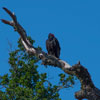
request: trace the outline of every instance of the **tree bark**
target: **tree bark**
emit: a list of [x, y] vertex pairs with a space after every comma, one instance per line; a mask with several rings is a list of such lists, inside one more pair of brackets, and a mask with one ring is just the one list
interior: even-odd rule
[[97, 88], [96, 88], [91, 79], [91, 77], [87, 69], [80, 64], [80, 61], [79, 63], [72, 66], [70, 65], [66, 62], [53, 56], [49, 55], [43, 51], [39, 49], [34, 47], [29, 41], [27, 38], [27, 37], [26, 33], [24, 29], [18, 22], [16, 17], [14, 13], [13, 13], [9, 10], [7, 8], [3, 8], [11, 17], [13, 21], [9, 21], [2, 19], [1, 20], [2, 22], [11, 26], [15, 29], [14, 30], [18, 32], [21, 38], [22, 43], [28, 53], [34, 55], [32, 56], [37, 56], [42, 62], [43, 65], [50, 65], [55, 67], [59, 67], [61, 69], [66, 73], [71, 75], [75, 75], [80, 81], [81, 85], [81, 87], [80, 91], [76, 92], [75, 94], [75, 98], [79, 100], [85, 99], [92, 100], [100, 100], [100, 90]]

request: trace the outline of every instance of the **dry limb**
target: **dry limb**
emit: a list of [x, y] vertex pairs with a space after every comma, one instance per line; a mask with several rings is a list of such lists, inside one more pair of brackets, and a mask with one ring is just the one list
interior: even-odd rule
[[81, 86], [81, 90], [75, 93], [75, 98], [78, 98], [76, 99], [81, 100], [85, 98], [89, 100], [100, 100], [100, 90], [95, 87], [91, 79], [91, 77], [89, 73], [86, 68], [81, 65], [80, 62], [77, 64], [73, 66], [71, 66], [66, 62], [53, 56], [49, 55], [41, 50], [36, 48], [31, 44], [27, 38], [26, 32], [23, 27], [19, 24], [16, 17], [14, 13], [11, 12], [11, 11], [4, 7], [3, 9], [10, 15], [13, 21], [9, 21], [2, 19], [1, 20], [2, 22], [11, 26], [15, 29], [14, 30], [18, 32], [21, 38], [21, 40], [23, 44], [23, 45], [28, 53], [34, 55], [32, 56], [37, 56], [42, 62], [43, 65], [50, 65], [52, 66], [61, 68], [65, 73], [69, 74], [74, 75], [80, 80]]

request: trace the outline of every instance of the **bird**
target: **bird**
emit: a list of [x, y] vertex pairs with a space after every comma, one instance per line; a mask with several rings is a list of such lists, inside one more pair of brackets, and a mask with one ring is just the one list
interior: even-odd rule
[[52, 55], [58, 58], [59, 58], [60, 54], [60, 50], [61, 50], [59, 42], [57, 39], [54, 35], [55, 34], [49, 33], [48, 38], [46, 41], [46, 48], [47, 50], [49, 55]]

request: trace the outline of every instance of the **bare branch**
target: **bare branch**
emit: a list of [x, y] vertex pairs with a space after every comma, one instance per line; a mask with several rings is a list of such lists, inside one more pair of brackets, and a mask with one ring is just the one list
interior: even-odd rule
[[21, 42], [22, 40], [23, 45], [28, 53], [33, 54], [31, 55], [37, 56], [41, 61], [42, 59], [42, 64], [45, 65], [49, 65], [61, 68], [65, 73], [69, 74], [74, 75], [80, 80], [81, 84], [81, 89], [80, 91], [75, 93], [75, 97], [79, 100], [81, 100], [85, 98], [89, 100], [100, 100], [100, 90], [95, 87], [91, 79], [91, 77], [89, 73], [86, 68], [81, 65], [80, 62], [77, 64], [71, 67], [72, 66], [67, 63], [67, 62], [57, 58], [53, 56], [49, 55], [43, 51], [38, 49], [39, 48], [36, 48], [33, 46], [32, 45], [27, 38], [27, 37], [26, 33], [24, 29], [17, 21], [17, 19], [14, 13], [11, 12], [11, 11], [4, 7], [3, 9], [10, 15], [13, 21], [9, 21], [2, 19], [1, 20], [2, 22], [11, 26], [16, 30], [14, 31], [17, 31], [21, 37]]

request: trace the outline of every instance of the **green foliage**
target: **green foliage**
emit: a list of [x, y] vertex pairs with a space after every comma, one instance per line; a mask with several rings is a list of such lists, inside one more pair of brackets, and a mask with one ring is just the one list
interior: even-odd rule
[[[9, 58], [9, 63], [11, 67], [9, 70], [10, 72], [10, 74], [6, 74], [2, 76], [0, 76], [0, 100], [62, 100], [59, 97], [59, 91], [58, 89], [59, 85], [57, 86], [51, 84], [47, 79], [47, 74], [45, 73], [39, 74], [39, 72], [37, 70], [38, 67], [37, 64], [39, 60], [39, 59], [31, 55], [27, 54], [19, 38], [18, 45], [18, 49], [9, 53], [10, 57]], [[62, 85], [65, 86], [67, 82], [71, 82], [69, 83], [74, 84], [74, 81], [72, 76], [69, 76], [65, 81], [65, 76], [64, 74], [60, 74], [60, 82], [64, 84]], [[30, 38], [28, 38], [33, 45], [34, 41], [29, 37]], [[40, 50], [40, 47], [39, 48]], [[46, 85], [47, 84], [49, 85]]]

